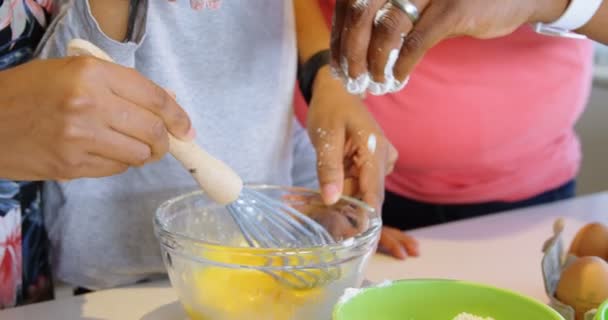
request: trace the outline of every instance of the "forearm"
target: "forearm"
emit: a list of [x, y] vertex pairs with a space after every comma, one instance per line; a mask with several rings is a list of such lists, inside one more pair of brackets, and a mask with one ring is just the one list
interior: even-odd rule
[[[63, 57], [67, 54], [66, 47], [71, 39], [78, 38], [86, 40], [94, 44], [110, 55], [118, 64], [129, 67], [135, 67], [135, 52], [139, 48], [146, 33], [147, 1], [141, 1], [129, 26], [129, 0], [77, 0], [67, 7], [65, 14], [59, 16], [53, 28], [47, 32], [52, 32], [53, 37], [47, 37], [40, 43], [36, 53], [37, 57], [44, 59], [48, 58]], [[130, 28], [132, 33], [125, 40], [125, 36]], [[116, 12], [116, 16], [112, 16], [112, 12]]]
[[[582, 34], [598, 42], [608, 44], [608, 0], [604, 0], [599, 9], [588, 23], [576, 31], [577, 33]], [[536, 8], [530, 22], [535, 23], [539, 22], [548, 23], [555, 21], [562, 15], [563, 15], [569, 4], [569, 0], [536, 0]]]
[[595, 41], [603, 43], [608, 45], [608, 0], [604, 0], [602, 4], [590, 22], [577, 31], [582, 34], [584, 34]]
[[[319, 51], [330, 49], [330, 30], [326, 22], [318, 2], [318, 0], [294, 0], [299, 61], [303, 63]], [[326, 91], [333, 95], [340, 94], [348, 95], [342, 82], [331, 74], [329, 64], [319, 69], [319, 70], [313, 82], [312, 92]]]
[[0, 96], [0, 148], [4, 151], [2, 156], [0, 156], [0, 180], [5, 179], [14, 178], [12, 175], [14, 169], [10, 160], [9, 157], [12, 153], [10, 149], [8, 149], [8, 139], [13, 139], [7, 136], [7, 131], [10, 128], [6, 122], [10, 120], [9, 114], [11, 111], [11, 101], [13, 98], [13, 92], [14, 90], [11, 86], [12, 81], [8, 81], [9, 71], [4, 71], [0, 70], [0, 88], [2, 88], [2, 93]]
[[294, 0], [295, 13], [296, 17], [296, 25], [298, 48], [298, 55], [301, 62], [305, 61], [316, 53], [322, 50], [329, 49], [330, 39], [330, 31], [326, 23], [320, 7], [317, 0]]
[[130, 0], [88, 0], [92, 14], [102, 31], [109, 37], [117, 41], [121, 42], [126, 38], [129, 21], [129, 6]]
[[[35, 126], [29, 118], [19, 117], [23, 112], [19, 109], [30, 110], [35, 108], [28, 108], [33, 105], [34, 99], [31, 93], [32, 88], [28, 86], [32, 75], [23, 73], [24, 67], [32, 63], [28, 63], [8, 70], [0, 71], [0, 88], [2, 88], [2, 94], [0, 94], [0, 150], [4, 151], [0, 157], [0, 180], [4, 179], [15, 180], [31, 180], [36, 174], [29, 170], [32, 161], [32, 157], [27, 157], [26, 150], [28, 147], [15, 143], [35, 132]], [[45, 73], [39, 76], [46, 77]]]

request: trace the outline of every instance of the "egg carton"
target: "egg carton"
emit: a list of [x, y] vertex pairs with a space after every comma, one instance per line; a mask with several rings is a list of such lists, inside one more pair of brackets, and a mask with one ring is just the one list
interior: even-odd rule
[[[565, 222], [561, 219], [557, 219], [554, 224], [552, 237], [545, 241], [543, 247], [542, 270], [545, 290], [550, 300], [549, 305], [563, 316], [567, 320], [575, 320], [575, 311], [573, 307], [558, 300], [555, 296], [557, 286], [561, 276], [562, 271], [571, 263], [578, 258], [565, 252], [562, 236]], [[598, 309], [591, 309], [585, 315], [585, 320], [593, 320]]]

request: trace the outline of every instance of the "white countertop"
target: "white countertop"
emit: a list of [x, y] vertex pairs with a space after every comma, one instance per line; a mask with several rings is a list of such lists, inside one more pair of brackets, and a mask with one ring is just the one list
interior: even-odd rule
[[[586, 222], [599, 221], [608, 224], [608, 193], [601, 193], [563, 202], [418, 230], [412, 233], [421, 241], [421, 257], [401, 262], [379, 254], [374, 257], [367, 271], [367, 278], [375, 282], [387, 279], [420, 278], [444, 278], [474, 281], [514, 290], [546, 302], [540, 266], [543, 242], [552, 235], [553, 223], [557, 217], [565, 217], [566, 225], [564, 241], [568, 245], [575, 232]], [[0, 320], [67, 320], [71, 319], [94, 320], [180, 320], [187, 319], [167, 281], [140, 286], [103, 291], [76, 297], [63, 298], [55, 301], [0, 311]]]

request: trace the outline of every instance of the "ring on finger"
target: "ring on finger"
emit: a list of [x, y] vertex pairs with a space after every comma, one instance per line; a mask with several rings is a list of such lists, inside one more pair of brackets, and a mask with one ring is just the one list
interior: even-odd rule
[[411, 2], [408, 0], [390, 0], [391, 3], [405, 13], [412, 22], [412, 23], [416, 23], [420, 17], [420, 13], [416, 5]]

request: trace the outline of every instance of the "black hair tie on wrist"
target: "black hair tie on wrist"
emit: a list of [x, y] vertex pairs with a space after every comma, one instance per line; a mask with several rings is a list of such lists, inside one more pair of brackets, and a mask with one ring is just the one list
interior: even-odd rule
[[330, 64], [331, 58], [330, 49], [326, 49], [316, 53], [307, 61], [305, 63], [298, 66], [297, 77], [299, 83], [299, 87], [304, 98], [307, 104], [310, 104], [313, 94], [312, 90], [316, 76], [319, 70], [326, 65]]

